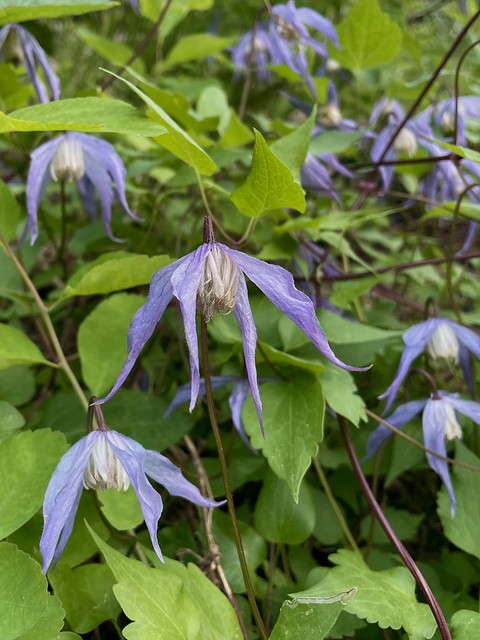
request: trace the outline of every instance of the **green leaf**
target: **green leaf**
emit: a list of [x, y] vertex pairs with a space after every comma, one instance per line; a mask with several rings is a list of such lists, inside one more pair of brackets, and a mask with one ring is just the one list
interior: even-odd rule
[[133, 254], [122, 251], [115, 251], [101, 256], [95, 260], [84, 265], [71, 277], [61, 295], [60, 300], [76, 296], [106, 294], [149, 283], [153, 275], [157, 270], [171, 262], [170, 258], [164, 255], [152, 256]]
[[[318, 598], [313, 598], [312, 601], [303, 602], [301, 598], [295, 598], [291, 601], [285, 601], [282, 605], [279, 617], [270, 637], [271, 640], [323, 640], [329, 633], [339, 616], [345, 605], [356, 591], [353, 589], [348, 592], [343, 592], [330, 597]], [[288, 594], [294, 596], [299, 594]]]
[[49, 595], [47, 603], [47, 611], [34, 625], [34, 626], [24, 633], [14, 640], [58, 640], [60, 631], [64, 625], [65, 610], [62, 607], [62, 603], [56, 595]]
[[87, 564], [72, 570], [64, 565], [60, 564], [48, 576], [56, 595], [60, 598], [65, 609], [66, 617], [72, 629], [79, 633], [87, 633], [95, 628], [105, 621], [111, 619], [115, 620], [121, 613], [121, 609], [113, 594], [112, 588], [115, 583], [114, 575], [106, 564]]
[[355, 142], [359, 140], [365, 135], [365, 131], [348, 131], [328, 130], [323, 132], [322, 132], [311, 141], [309, 150], [312, 154], [331, 153], [337, 154], [351, 147]]
[[0, 507], [0, 539], [4, 538], [28, 521], [42, 505], [44, 494], [51, 476], [61, 456], [66, 451], [66, 443], [64, 435], [46, 428], [32, 432], [27, 430], [0, 443], [0, 487], [8, 487], [8, 491], [3, 492]]
[[6, 241], [8, 242], [14, 238], [20, 218], [20, 210], [17, 201], [6, 184], [2, 181], [0, 181], [0, 231]]
[[[173, 0], [170, 4], [167, 12], [159, 30], [162, 37], [168, 35], [176, 25], [180, 22], [192, 11], [206, 11], [212, 7], [214, 0]], [[158, 19], [159, 15], [165, 4], [165, 0], [140, 0], [141, 10], [143, 15], [155, 23]]]
[[[48, 600], [47, 582], [45, 577], [42, 573], [40, 565], [27, 554], [18, 550], [16, 546], [2, 541], [0, 545], [0, 565], [2, 569], [0, 573], [0, 637], [4, 640], [14, 640], [32, 628], [47, 612]], [[8, 486], [2, 483], [3, 487]]]
[[269, 147], [260, 132], [255, 129], [255, 140], [251, 171], [245, 183], [232, 194], [231, 199], [240, 211], [245, 215], [256, 218], [265, 214], [272, 210], [283, 207], [290, 207], [301, 212], [305, 211], [306, 205], [304, 194], [299, 184], [295, 182], [292, 172], [275, 154]]
[[231, 38], [223, 37], [207, 33], [200, 33], [198, 34], [191, 34], [179, 39], [169, 52], [166, 58], [162, 63], [162, 68], [164, 69], [193, 60], [199, 60], [211, 55], [218, 53], [235, 42], [237, 38]]
[[0, 369], [5, 369], [13, 365], [22, 364], [39, 364], [55, 366], [44, 358], [37, 346], [26, 336], [22, 332], [15, 328], [5, 324], [0, 324]]
[[295, 367], [314, 374], [322, 374], [325, 368], [324, 362], [319, 360], [311, 360], [286, 353], [260, 341], [258, 343], [261, 350], [259, 351], [258, 358], [258, 362], [260, 362], [264, 359], [269, 362], [287, 367]]
[[[83, 27], [76, 27], [76, 34], [81, 40], [107, 60], [119, 66], [123, 66], [130, 58], [134, 51], [128, 46], [122, 42], [111, 39], [105, 38]], [[132, 68], [140, 73], [144, 73], [144, 63], [141, 58], [137, 58], [132, 64]]]
[[8, 0], [8, 5], [0, 8], [0, 25], [40, 19], [45, 18], [56, 18], [71, 15], [79, 15], [96, 11], [112, 8], [118, 5], [118, 2], [87, 0]]
[[119, 491], [113, 488], [105, 490], [97, 494], [103, 514], [114, 527], [120, 531], [134, 529], [144, 521], [143, 514], [136, 494], [131, 485], [127, 491]]
[[388, 342], [401, 336], [405, 331], [387, 330], [343, 318], [337, 314], [327, 310], [322, 310], [319, 314], [319, 321], [327, 336], [330, 341], [336, 344], [362, 344], [366, 342], [376, 342], [381, 341]]
[[367, 417], [365, 413], [365, 404], [362, 397], [357, 394], [357, 388], [351, 374], [347, 371], [338, 367], [328, 364], [319, 377], [325, 400], [328, 406], [336, 412], [348, 419], [353, 424], [358, 427], [360, 421], [367, 421]]
[[452, 631], [452, 640], [472, 640], [475, 638], [480, 638], [480, 613], [469, 610], [459, 610], [453, 614], [450, 624]]
[[435, 138], [428, 138], [437, 145], [450, 151], [463, 158], [468, 159], [480, 164], [480, 153], [472, 149], [458, 145], [451, 144]]
[[[143, 296], [122, 293], [114, 295], [98, 304], [92, 312], [85, 318], [80, 326], [78, 334], [78, 351], [82, 368], [82, 373], [84, 380], [94, 395], [100, 397], [112, 387], [120, 371], [127, 354], [127, 342], [126, 337], [130, 323], [135, 313], [145, 301]], [[105, 357], [106, 352], [110, 355]]]
[[339, 50], [332, 46], [329, 47], [330, 55], [342, 66], [354, 71], [380, 66], [391, 62], [400, 52], [402, 33], [400, 27], [385, 13], [381, 10], [378, 0], [358, 0], [347, 15], [337, 27], [337, 31], [341, 46]]
[[353, 587], [357, 588], [356, 596], [347, 602], [345, 610], [370, 623], [377, 623], [384, 629], [389, 627], [396, 630], [403, 627], [411, 640], [421, 640], [432, 637], [436, 629], [436, 623], [428, 606], [417, 602], [415, 595], [415, 581], [407, 568], [397, 567], [383, 571], [372, 571], [365, 563], [360, 554], [344, 549], [342, 549], [328, 558], [336, 566], [329, 570], [327, 576], [318, 584], [296, 595], [296, 597], [322, 597], [338, 591], [348, 591]]
[[10, 403], [0, 400], [0, 441], [10, 436], [15, 431], [23, 427], [25, 423], [25, 420], [22, 414], [13, 406]]
[[164, 127], [146, 117], [139, 111], [129, 104], [121, 101], [105, 97], [81, 97], [54, 101], [17, 110], [7, 115], [0, 111], [0, 133], [6, 133], [16, 131], [61, 131], [68, 130], [86, 132], [135, 134], [149, 137], [162, 136], [166, 131]]
[[309, 147], [312, 133], [315, 123], [317, 110], [315, 106], [306, 120], [292, 132], [280, 139], [275, 141], [270, 145], [270, 149], [290, 170], [295, 177], [296, 182], [300, 182], [300, 170], [305, 160]]
[[25, 404], [32, 398], [36, 391], [35, 378], [31, 370], [26, 366], [16, 366], [7, 368], [9, 370], [0, 370], [0, 398], [16, 406], [20, 406]]
[[286, 481], [294, 500], [298, 502], [301, 481], [310, 465], [311, 459], [317, 452], [318, 444], [323, 437], [324, 400], [321, 386], [317, 381], [307, 377], [297, 376], [296, 382], [273, 382], [262, 385], [261, 392], [263, 411], [265, 438], [262, 436], [252, 398], [248, 398], [244, 406], [243, 417], [245, 428], [255, 448], [261, 449], [274, 473], [280, 478]]
[[160, 123], [167, 133], [159, 136], [156, 140], [160, 145], [168, 150], [201, 174], [210, 175], [215, 172], [216, 166], [214, 162], [192, 137], [177, 124], [158, 104], [142, 91], [129, 81], [108, 71], [106, 71], [124, 83], [145, 102], [150, 109], [149, 114], [155, 121]]
[[315, 524], [315, 509], [309, 489], [305, 482], [301, 484], [297, 503], [293, 500], [287, 484], [271, 472], [268, 472], [264, 479], [262, 487], [256, 503], [254, 515], [255, 521], [255, 527], [260, 534], [270, 542], [288, 544], [300, 544], [306, 540], [313, 531]]

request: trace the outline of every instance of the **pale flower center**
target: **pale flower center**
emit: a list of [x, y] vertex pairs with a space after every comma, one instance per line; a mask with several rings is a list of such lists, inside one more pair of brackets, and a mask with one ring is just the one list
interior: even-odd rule
[[83, 475], [83, 484], [86, 489], [103, 489], [114, 488], [120, 491], [126, 491], [130, 485], [130, 481], [122, 465], [110, 447], [105, 436], [101, 435], [96, 440]]
[[321, 124], [328, 127], [334, 127], [338, 126], [341, 122], [343, 118], [341, 112], [337, 106], [333, 104], [328, 104], [320, 110], [318, 119]]
[[453, 363], [454, 364], [458, 364], [459, 356], [459, 343], [454, 331], [449, 324], [443, 322], [440, 323], [427, 344], [427, 350], [430, 356], [434, 359], [444, 359]]
[[56, 181], [61, 180], [65, 180], [69, 182], [73, 181], [77, 181], [82, 178], [85, 172], [84, 161], [84, 154], [81, 144], [76, 140], [68, 136], [61, 140], [57, 147], [51, 163], [50, 172], [52, 178]]
[[301, 36], [295, 26], [286, 20], [283, 16], [279, 16], [275, 15], [273, 19], [275, 25], [278, 33], [281, 37], [290, 42], [297, 42]]
[[200, 282], [197, 297], [197, 304], [199, 310], [206, 322], [210, 321], [217, 313], [227, 314], [231, 312], [235, 306], [239, 274], [238, 269], [235, 263], [227, 253], [217, 246], [213, 245], [206, 258], [203, 273]]
[[445, 402], [444, 406], [445, 408], [445, 435], [447, 440], [460, 439], [462, 438], [462, 431], [460, 426], [457, 420], [453, 406]]
[[417, 141], [415, 135], [409, 129], [403, 128], [398, 135], [395, 140], [394, 145], [395, 150], [400, 153], [404, 153], [411, 157], [416, 152], [417, 148]]

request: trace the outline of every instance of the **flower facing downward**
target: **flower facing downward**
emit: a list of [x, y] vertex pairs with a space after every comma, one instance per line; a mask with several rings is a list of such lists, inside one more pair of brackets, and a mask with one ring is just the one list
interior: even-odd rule
[[[414, 416], [423, 411], [422, 422], [424, 442], [427, 449], [445, 458], [447, 454], [446, 449], [446, 440], [451, 440], [462, 437], [462, 431], [456, 416], [456, 412], [468, 416], [475, 424], [480, 424], [480, 403], [460, 399], [457, 394], [449, 394], [440, 391], [437, 396], [426, 400], [415, 400], [400, 406], [385, 420], [398, 429], [399, 429], [412, 420]], [[446, 487], [450, 500], [452, 518], [456, 508], [456, 502], [453, 488], [446, 460], [439, 458], [427, 452], [426, 455], [429, 466], [440, 476]], [[381, 424], [370, 436], [367, 445], [367, 457], [371, 456], [386, 440], [392, 436], [392, 431]]]
[[245, 275], [284, 313], [309, 337], [320, 352], [333, 363], [345, 369], [358, 371], [363, 369], [347, 366], [335, 356], [315, 315], [315, 310], [310, 298], [295, 288], [292, 275], [280, 266], [271, 265], [214, 241], [213, 237], [193, 252], [156, 272], [152, 279], [147, 301], [136, 313], [130, 326], [127, 339], [128, 349], [126, 360], [110, 393], [98, 403], [104, 403], [113, 396], [126, 379], [141, 351], [153, 332], [173, 296], [179, 300], [184, 322], [185, 333], [190, 355], [191, 381], [190, 410], [194, 408], [199, 392], [200, 383], [198, 345], [196, 330], [195, 314], [197, 306], [207, 322], [218, 312], [227, 313], [232, 310], [241, 329], [247, 375], [259, 420], [262, 426], [262, 408], [258, 386], [255, 358], [257, 337], [255, 325], [248, 298]]
[[111, 230], [111, 210], [115, 195], [129, 216], [135, 220], [140, 220], [130, 209], [126, 200], [125, 187], [126, 170], [122, 161], [111, 144], [104, 140], [82, 133], [70, 132], [59, 136], [37, 148], [31, 155], [31, 162], [26, 183], [28, 219], [22, 239], [31, 231], [31, 245], [35, 242], [38, 235], [38, 210], [40, 201], [50, 177], [54, 180], [76, 181], [87, 212], [94, 218], [96, 211], [94, 189], [97, 193], [100, 201], [103, 225], [109, 238], [118, 242]]
[[158, 522], [163, 509], [162, 499], [147, 479], [147, 475], [164, 486], [171, 495], [182, 497], [202, 507], [214, 507], [223, 504], [203, 497], [197, 487], [184, 478], [180, 470], [167, 458], [157, 452], [144, 449], [138, 442], [105, 427], [100, 430], [95, 430], [75, 443], [61, 459], [51, 478], [45, 494], [43, 507], [44, 527], [40, 542], [44, 573], [56, 562], [63, 551], [72, 531], [77, 510], [83, 488], [100, 489], [114, 488], [121, 491], [126, 491], [131, 483], [139, 500], [153, 547], [158, 557], [163, 560], [157, 537]]

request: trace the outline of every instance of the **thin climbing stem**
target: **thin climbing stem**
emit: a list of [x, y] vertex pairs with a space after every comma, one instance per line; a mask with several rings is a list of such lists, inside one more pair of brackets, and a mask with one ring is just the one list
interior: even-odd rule
[[437, 623], [442, 640], [453, 640], [445, 617], [428, 583], [408, 551], [398, 537], [385, 516], [372, 491], [363, 473], [362, 469], [351, 440], [345, 420], [340, 416], [338, 416], [338, 421], [348, 454], [354, 471], [363, 492], [377, 520], [382, 527], [394, 547], [413, 576], [419, 588], [422, 592], [431, 611]]
[[202, 318], [201, 323], [201, 339], [206, 396], [210, 420], [218, 452], [222, 473], [228, 509], [236, 548], [251, 610], [256, 623], [261, 640], [267, 640], [267, 634], [255, 597], [254, 591], [249, 572], [237, 520], [235, 507], [229, 477], [227, 463], [216, 415], [209, 362], [208, 339], [207, 324]]

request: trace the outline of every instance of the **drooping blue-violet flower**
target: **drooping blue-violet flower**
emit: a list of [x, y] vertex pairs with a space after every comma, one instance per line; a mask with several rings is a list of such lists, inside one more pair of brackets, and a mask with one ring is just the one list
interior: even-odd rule
[[396, 373], [393, 382], [383, 394], [379, 397], [386, 400], [385, 412], [389, 410], [394, 401], [399, 389], [409, 370], [410, 366], [415, 359], [425, 348], [432, 359], [443, 359], [454, 364], [460, 364], [471, 393], [473, 383], [470, 366], [470, 352], [480, 359], [480, 336], [471, 330], [445, 318], [432, 318], [409, 328], [403, 336], [405, 347]]
[[2, 50], [2, 58], [8, 62], [12, 62], [17, 65], [25, 65], [26, 72], [34, 88], [40, 102], [49, 102], [50, 100], [47, 90], [37, 71], [37, 65], [42, 69], [52, 100], [58, 100], [60, 95], [60, 82], [58, 77], [49, 63], [45, 52], [33, 35], [27, 29], [17, 24], [13, 23], [3, 26], [0, 30], [0, 50]]
[[255, 356], [257, 333], [249, 302], [245, 275], [284, 313], [303, 330], [320, 352], [334, 364], [348, 370], [358, 371], [363, 369], [348, 366], [335, 356], [316, 317], [314, 307], [310, 299], [295, 287], [292, 275], [282, 267], [269, 264], [214, 241], [210, 220], [206, 219], [206, 242], [194, 251], [156, 272], [152, 279], [147, 301], [136, 313], [130, 326], [127, 339], [128, 351], [125, 362], [111, 391], [99, 403], [105, 402], [113, 396], [128, 376], [145, 344], [152, 334], [171, 299], [175, 297], [179, 300], [190, 357], [191, 381], [190, 412], [194, 407], [199, 393], [200, 381], [198, 346], [195, 317], [197, 306], [206, 323], [219, 313], [227, 314], [233, 311], [241, 330], [247, 375], [260, 423], [262, 427], [262, 406], [258, 386]]
[[237, 77], [240, 71], [244, 71], [250, 67], [256, 70], [257, 75], [260, 80], [264, 81], [268, 79], [271, 73], [265, 66], [270, 63], [275, 64], [282, 62], [275, 56], [270, 34], [262, 25], [258, 25], [254, 30], [249, 31], [243, 35], [237, 44], [230, 49], [233, 62], [235, 66], [235, 77]]
[[163, 508], [162, 498], [148, 481], [147, 476], [164, 486], [171, 495], [182, 497], [202, 507], [214, 507], [223, 504], [203, 497], [197, 487], [184, 478], [180, 470], [169, 459], [155, 451], [147, 450], [136, 441], [113, 430], [104, 427], [90, 433], [75, 443], [61, 459], [53, 474], [46, 491], [43, 505], [44, 527], [40, 542], [44, 573], [57, 562], [67, 543], [72, 531], [78, 506], [83, 489], [103, 489], [114, 488], [120, 491], [126, 491], [131, 483], [137, 495], [154, 550], [159, 558], [164, 561], [157, 537], [157, 527]]
[[113, 235], [111, 228], [111, 210], [115, 194], [128, 216], [135, 220], [141, 220], [130, 209], [126, 199], [125, 188], [126, 168], [112, 145], [106, 141], [84, 133], [68, 132], [42, 145], [32, 152], [26, 187], [27, 199], [27, 224], [21, 240], [30, 232], [32, 245], [38, 236], [38, 209], [41, 198], [50, 178], [54, 180], [77, 181], [79, 190], [87, 212], [93, 217], [96, 213], [94, 189], [97, 191], [100, 202], [103, 225], [109, 238], [115, 241], [121, 241]]
[[[480, 424], [480, 403], [476, 402], [463, 400], [456, 394], [450, 394], [441, 391], [437, 394], [432, 394], [432, 398], [410, 401], [400, 406], [385, 420], [399, 430], [423, 410], [422, 422], [424, 441], [426, 448], [445, 458], [446, 454], [446, 441], [462, 437], [462, 431], [457, 419], [455, 412], [465, 415], [477, 424]], [[427, 452], [426, 457], [430, 467], [440, 476], [445, 486], [450, 500], [452, 518], [456, 508], [456, 502], [447, 462]], [[367, 457], [369, 457], [392, 435], [392, 431], [384, 425], [380, 425], [370, 436], [367, 445]]]

